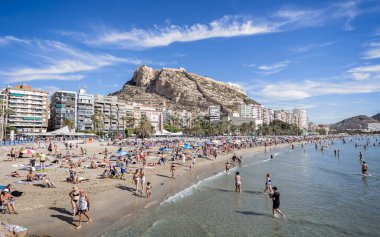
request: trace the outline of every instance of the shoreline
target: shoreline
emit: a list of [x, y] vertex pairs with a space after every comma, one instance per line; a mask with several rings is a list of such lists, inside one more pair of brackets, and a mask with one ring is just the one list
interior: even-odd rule
[[[162, 171], [158, 171], [155, 177], [155, 180], [151, 181], [153, 186], [153, 194], [151, 199], [147, 199], [143, 197], [137, 197], [132, 194], [129, 187], [133, 185], [126, 179], [126, 185], [120, 185], [106, 193], [100, 193], [91, 197], [94, 206], [91, 210], [90, 214], [94, 222], [90, 224], [84, 224], [83, 228], [79, 230], [75, 229], [71, 222], [72, 217], [64, 218], [62, 214], [67, 213], [70, 208], [67, 201], [66, 210], [60, 208], [56, 208], [55, 213], [45, 218], [48, 225], [36, 225], [35, 221], [19, 223], [28, 227], [29, 233], [35, 235], [48, 235], [54, 233], [54, 236], [96, 236], [101, 236], [118, 230], [117, 226], [128, 224], [128, 219], [133, 217], [133, 215], [142, 211], [149, 211], [156, 207], [169, 198], [189, 187], [224, 170], [224, 165], [226, 160], [230, 159], [234, 152], [220, 155], [215, 162], [210, 160], [198, 161], [195, 170], [189, 172], [186, 167], [180, 170], [181, 166], [178, 166], [175, 181], [165, 175]], [[255, 158], [251, 156], [261, 154], [265, 152], [265, 147], [259, 146], [260, 147], [247, 148], [240, 150], [235, 150], [236, 155], [241, 156], [239, 155]], [[266, 147], [269, 151], [276, 148], [283, 149], [290, 145], [287, 143], [274, 146]], [[51, 223], [51, 216], [59, 218], [60, 222]], [[198, 179], [199, 175], [203, 177]], [[167, 170], [166, 174], [170, 174]], [[63, 233], [61, 235], [56, 233]]]

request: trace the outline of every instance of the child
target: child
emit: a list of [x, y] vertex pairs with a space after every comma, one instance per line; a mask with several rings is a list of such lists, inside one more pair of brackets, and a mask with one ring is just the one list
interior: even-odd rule
[[152, 191], [151, 193], [151, 191], [152, 187], [150, 182], [147, 182], [146, 188], [146, 192], [147, 198], [150, 198], [151, 196]]

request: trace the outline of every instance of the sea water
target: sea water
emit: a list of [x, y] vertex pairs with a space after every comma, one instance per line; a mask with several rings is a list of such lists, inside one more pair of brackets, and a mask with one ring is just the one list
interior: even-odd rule
[[[371, 137], [371, 143], [366, 151], [362, 145], [355, 148], [354, 143], [365, 145], [366, 141], [358, 138], [346, 138], [346, 145], [340, 140], [336, 140], [329, 147], [325, 147], [323, 152], [313, 144], [306, 144], [303, 149], [297, 145], [293, 151], [288, 148], [272, 149], [263, 154], [257, 155], [254, 159], [244, 158], [242, 166], [233, 168], [230, 175], [221, 172], [198, 183], [165, 200], [156, 208], [136, 215], [120, 228], [108, 234], [108, 236], [380, 236], [380, 137]], [[263, 192], [265, 187], [265, 176], [268, 172], [272, 176], [272, 186], [277, 186], [281, 196], [281, 204], [280, 208], [286, 217], [272, 217], [272, 202], [268, 195]], [[242, 193], [235, 193], [234, 188], [234, 174], [237, 170], [241, 173], [242, 181]], [[368, 165], [370, 177], [361, 176], [361, 162], [359, 158], [360, 150]], [[334, 155], [334, 150], [339, 150], [339, 157]], [[378, 146], [372, 146], [375, 141]], [[270, 154], [274, 156], [271, 160]]]

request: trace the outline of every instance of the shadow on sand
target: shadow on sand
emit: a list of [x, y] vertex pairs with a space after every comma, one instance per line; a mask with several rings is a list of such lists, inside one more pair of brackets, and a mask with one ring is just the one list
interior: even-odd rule
[[162, 177], [171, 178], [171, 176], [164, 175], [160, 174], [155, 174], [158, 176]]

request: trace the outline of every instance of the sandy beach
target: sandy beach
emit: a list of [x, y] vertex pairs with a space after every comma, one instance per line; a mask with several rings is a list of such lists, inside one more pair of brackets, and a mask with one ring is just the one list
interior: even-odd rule
[[[15, 181], [25, 179], [27, 170], [20, 170], [21, 178], [6, 176], [29, 162], [29, 158], [20, 158], [16, 162], [4, 161], [8, 158], [5, 154], [11, 149], [2, 147], [0, 171], [3, 175], [0, 179], [0, 184], [5, 185], [9, 183], [13, 185], [13, 190], [24, 192], [23, 196], [16, 199], [16, 207], [19, 214], [10, 214], [2, 215], [2, 221], [23, 226], [28, 228], [28, 234], [50, 236], [99, 236], [112, 230], [114, 225], [121, 219], [127, 218], [139, 211], [156, 206], [169, 197], [201, 180], [224, 170], [226, 160], [231, 158], [233, 153], [244, 158], [249, 154], [250, 157], [265, 150], [263, 145], [251, 148], [243, 148], [232, 152], [228, 154], [222, 153], [218, 156], [217, 160], [201, 158], [197, 158], [195, 169], [190, 171], [189, 166], [191, 161], [187, 161], [184, 165], [178, 161], [176, 165], [176, 179], [171, 179], [170, 164], [145, 169], [148, 181], [152, 182], [153, 192], [152, 198], [147, 199], [144, 192], [142, 197], [135, 193], [131, 174], [126, 175], [126, 180], [114, 179], [98, 179], [104, 168], [90, 169], [80, 169], [80, 175], [91, 181], [78, 184], [79, 188], [87, 191], [91, 200], [90, 214], [94, 222], [83, 225], [82, 229], [78, 230], [74, 229], [78, 223], [78, 217], [72, 218], [70, 199], [68, 195], [74, 185], [65, 181], [68, 176], [68, 168], [59, 168], [58, 164], [54, 164], [43, 171], [53, 180], [57, 188], [44, 188], [41, 182], [22, 184], [15, 183]], [[105, 146], [96, 142], [91, 144], [84, 144], [70, 151], [76, 154], [80, 154], [80, 147], [88, 150], [88, 157], [92, 157], [94, 153], [99, 158], [106, 147], [110, 153], [114, 153], [120, 148], [116, 146]], [[143, 166], [139, 163], [128, 167], [130, 172]], [[59, 151], [66, 152], [62, 143], [58, 143]], [[286, 143], [277, 145], [276, 147], [285, 147], [290, 145]], [[82, 166], [88, 166], [91, 160], [87, 160]], [[36, 150], [46, 153], [46, 148]], [[157, 150], [156, 146], [151, 150]], [[267, 147], [268, 153], [271, 148]]]

